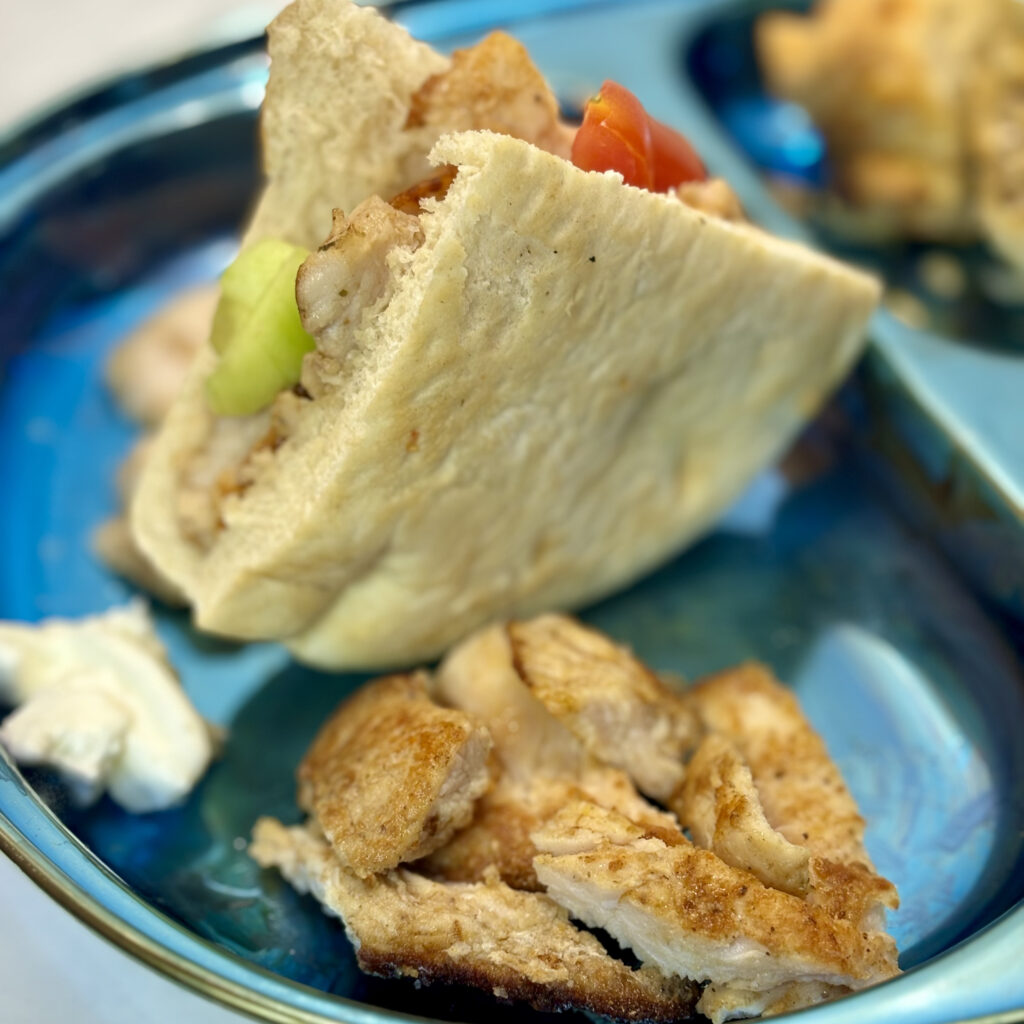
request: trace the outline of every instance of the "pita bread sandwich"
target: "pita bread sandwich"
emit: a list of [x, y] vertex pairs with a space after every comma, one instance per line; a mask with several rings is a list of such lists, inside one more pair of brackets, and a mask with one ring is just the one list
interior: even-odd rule
[[[776, 457], [854, 363], [878, 292], [872, 279], [744, 223], [728, 185], [708, 179], [684, 141], [644, 114], [635, 98], [609, 83], [586, 112], [591, 134], [605, 132], [634, 163], [600, 164], [605, 137], [581, 154], [586, 135], [560, 122], [556, 100], [520, 45], [500, 33], [448, 60], [375, 13], [341, 0], [297, 0], [270, 27], [271, 76], [263, 115], [266, 187], [237, 262], [227, 271], [211, 337], [155, 440], [133, 500], [132, 529], [144, 554], [192, 602], [198, 627], [237, 638], [284, 640], [301, 659], [331, 668], [395, 665], [434, 657], [484, 621], [582, 605], [633, 580], [706, 531], [758, 470]], [[667, 167], [689, 167], [664, 186]]]

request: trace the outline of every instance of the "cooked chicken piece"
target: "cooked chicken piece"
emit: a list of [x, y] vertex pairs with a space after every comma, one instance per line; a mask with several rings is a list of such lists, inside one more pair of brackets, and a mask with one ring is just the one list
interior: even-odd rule
[[1006, 33], [987, 49], [973, 84], [971, 116], [968, 121], [972, 131], [980, 219], [989, 239], [1002, 254], [1019, 268], [1024, 269], [1024, 11], [1019, 4], [1014, 4], [1015, 18], [1012, 31]]
[[859, 212], [878, 215], [874, 225], [927, 238], [965, 237], [977, 230], [970, 195], [967, 95], [970, 77], [1004, 11], [1004, 0], [975, 0], [967, 4], [951, 0], [825, 0], [808, 16], [772, 12], [758, 22], [756, 42], [770, 89], [804, 106], [825, 135], [838, 193]]
[[221, 417], [212, 422], [207, 445], [190, 454], [182, 468], [177, 514], [186, 533], [203, 547], [211, 546], [226, 522], [230, 521], [247, 489], [273, 467], [279, 450], [303, 424], [304, 414], [314, 407], [308, 401], [319, 399], [347, 381], [356, 328], [364, 319], [376, 317], [386, 305], [398, 282], [396, 268], [407, 261], [423, 241], [420, 217], [403, 211], [373, 195], [347, 215], [340, 209], [334, 211], [331, 232], [324, 244], [304, 262], [296, 278], [296, 301], [307, 328], [318, 335], [317, 348], [304, 357], [299, 387], [280, 391], [269, 409], [249, 417]]
[[106, 382], [126, 415], [148, 427], [159, 424], [177, 395], [196, 354], [208, 337], [219, 293], [216, 284], [205, 284], [182, 293], [136, 329], [114, 352], [106, 365]]
[[407, 128], [430, 127], [437, 133], [470, 130], [488, 130], [524, 139], [552, 153], [569, 158], [575, 129], [561, 123], [557, 100], [522, 44], [503, 32], [494, 32], [472, 47], [454, 51], [449, 69], [427, 79], [412, 99]]
[[389, 205], [396, 210], [410, 215], [417, 216], [426, 209], [430, 208], [428, 200], [438, 201], [443, 199], [457, 176], [458, 166], [448, 164], [435, 168], [435, 172], [389, 199]]
[[623, 773], [598, 766], [577, 777], [549, 778], [539, 776], [529, 784], [514, 784], [501, 777], [493, 790], [479, 800], [472, 823], [456, 834], [448, 844], [433, 853], [418, 865], [427, 875], [452, 881], [474, 881], [483, 878], [488, 868], [496, 869], [502, 880], [514, 888], [538, 891], [542, 889], [533, 867], [533, 859], [537, 852], [530, 835], [562, 807], [576, 799], [585, 799], [618, 812], [669, 845], [683, 837], [676, 820], [644, 801]]
[[539, 775], [552, 778], [578, 777], [591, 760], [582, 746], [562, 723], [552, 716], [524, 685], [513, 665], [511, 645], [505, 627], [496, 625], [478, 631], [453, 649], [439, 666], [434, 683], [434, 695], [444, 704], [461, 709], [485, 723], [493, 738], [495, 755], [500, 763], [503, 776], [511, 783], [527, 784]]
[[477, 802], [472, 823], [454, 835], [448, 843], [415, 864], [416, 869], [429, 877], [454, 882], [472, 882], [481, 880], [493, 871], [506, 884], [517, 890], [543, 891], [532, 866], [537, 851], [529, 835], [560, 806], [559, 799], [568, 797], [572, 792], [569, 787], [544, 786], [541, 790], [551, 796], [550, 802], [538, 800], [527, 787], [511, 785], [500, 778], [495, 787]]
[[[710, 737], [690, 765], [680, 802], [672, 802], [700, 846], [706, 844], [728, 862], [744, 867], [743, 857], [762, 881], [794, 894], [809, 892], [808, 901], [836, 918], [849, 921], [877, 936], [884, 925], [881, 905], [896, 906], [895, 888], [875, 873], [863, 845], [863, 820], [819, 737], [804, 717], [794, 697], [761, 666], [748, 665], [703, 682], [690, 691], [690, 699]], [[841, 994], [831, 985], [793, 983], [755, 998], [739, 983], [710, 986], [702, 997], [702, 1012], [719, 1021], [751, 1012], [780, 1013]], [[733, 831], [734, 812], [744, 819], [741, 830]]]
[[297, 275], [296, 296], [305, 328], [318, 337], [317, 348], [304, 359], [301, 380], [303, 388], [315, 399], [339, 384], [355, 335], [355, 329], [364, 317], [376, 315], [387, 303], [396, 285], [395, 262], [406, 261], [422, 242], [423, 236], [419, 217], [396, 208], [381, 198], [372, 196], [358, 205], [348, 217], [340, 210], [334, 210], [331, 232], [323, 245], [304, 262]]
[[863, 234], [900, 234], [957, 241], [984, 235], [1009, 261], [1024, 268], [1024, 160], [1021, 156], [1024, 133], [1024, 16], [1015, 0], [899, 0], [821, 0], [808, 17], [784, 13], [767, 14], [758, 24], [757, 44], [770, 88], [805, 107], [825, 135], [840, 202], [827, 202], [821, 211], [841, 232]]
[[864, 931], [854, 922], [838, 919], [798, 898], [765, 886], [751, 874], [728, 865], [709, 851], [699, 849], [684, 839], [671, 847], [615, 813], [585, 802], [575, 802], [532, 834], [540, 853], [535, 860], [536, 873], [551, 897], [588, 925], [606, 929], [619, 943], [630, 947], [645, 962], [677, 976], [735, 985], [758, 993], [792, 982], [817, 982], [859, 989], [895, 974], [895, 945], [888, 935]]
[[618, 811], [654, 834], [670, 837], [681, 834], [675, 817], [655, 808], [640, 796], [625, 773], [602, 764], [586, 752], [576, 737], [531, 694], [513, 667], [509, 633], [500, 626], [493, 626], [470, 637], [451, 652], [438, 669], [434, 690], [440, 701], [469, 713], [486, 725], [494, 741], [494, 752], [502, 773], [493, 791], [480, 802], [473, 823], [424, 863], [424, 870], [433, 875], [456, 880], [480, 879], [484, 868], [494, 864], [505, 881], [519, 888], [538, 888], [532, 865], [535, 850], [528, 834], [572, 797], [582, 796]]
[[705, 738], [687, 767], [686, 778], [681, 788], [669, 801], [669, 806], [677, 815], [697, 846], [711, 850], [728, 864], [751, 872], [766, 885], [800, 897], [806, 895], [809, 883], [807, 848], [788, 842], [767, 820], [750, 771], [731, 741], [716, 733]]
[[271, 410], [265, 410], [245, 417], [221, 417], [214, 422], [204, 445], [190, 455], [181, 468], [180, 488], [177, 494], [177, 515], [183, 529], [194, 542], [202, 546], [211, 545], [222, 527], [222, 504], [230, 489], [225, 490], [221, 485], [232, 480], [239, 469], [263, 442], [271, 428]]
[[363, 878], [424, 856], [444, 844], [456, 830], [470, 822], [475, 802], [491, 784], [487, 761], [492, 742], [486, 729], [463, 712], [439, 707], [428, 697], [426, 672], [376, 679], [344, 702], [322, 728], [299, 768], [299, 804], [313, 816], [331, 844], [341, 864]]
[[563, 722], [589, 753], [604, 762], [627, 772], [640, 790], [658, 800], [666, 800], [683, 780], [683, 758], [696, 741], [697, 726], [693, 715], [679, 694], [673, 692], [626, 649], [615, 644], [605, 636], [563, 615], [545, 615], [526, 622], [512, 622], [507, 627], [513, 662], [522, 681], [551, 714]]
[[804, 716], [795, 697], [772, 677], [764, 666], [748, 664], [705, 680], [692, 688], [688, 696], [704, 727], [731, 742], [749, 767], [767, 821], [791, 843], [805, 847], [810, 854], [810, 900], [871, 929], [882, 928], [881, 906], [895, 907], [899, 904], [894, 885], [876, 874], [864, 846], [864, 819], [819, 736]]
[[372, 974], [412, 976], [422, 983], [447, 982], [468, 984], [490, 991], [499, 998], [523, 1000], [541, 1010], [582, 1009], [623, 1021], [673, 1021], [689, 1016], [696, 992], [691, 983], [669, 980], [650, 966], [634, 970], [609, 956], [594, 937], [571, 926], [563, 909], [542, 895], [515, 891], [493, 877], [479, 884], [437, 883], [406, 869], [364, 879], [345, 869], [325, 841], [305, 827], [286, 828], [270, 818], [256, 823], [250, 853], [263, 867], [276, 867], [297, 890], [314, 894], [328, 912], [341, 917], [362, 969]]
[[743, 1018], [777, 1016], [833, 999], [850, 992], [848, 987], [831, 985], [819, 982], [794, 982], [763, 992], [756, 992], [734, 985], [720, 985], [710, 984], [705, 987], [697, 1006], [698, 1011], [716, 1024], [726, 1021]]
[[737, 196], [728, 182], [720, 178], [709, 178], [704, 180], [681, 183], [673, 188], [670, 193], [689, 206], [709, 215], [732, 221], [740, 221], [745, 219], [744, 212]]

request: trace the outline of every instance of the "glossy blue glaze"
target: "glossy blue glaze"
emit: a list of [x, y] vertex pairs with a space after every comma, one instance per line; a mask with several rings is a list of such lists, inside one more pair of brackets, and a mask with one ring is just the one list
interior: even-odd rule
[[[774, 5], [758, 0], [707, 0], [682, 19], [676, 37], [677, 57], [684, 69], [677, 123], [697, 138], [711, 163], [733, 183], [754, 219], [778, 233], [813, 242], [879, 273], [891, 294], [912, 297], [924, 325], [911, 327], [884, 308], [875, 317], [869, 370], [874, 399], [886, 412], [886, 429], [911, 455], [895, 475], [884, 470], [904, 503], [981, 589], [1018, 619], [1024, 620], [1024, 400], [1024, 290], [983, 246], [942, 246], [894, 242], [872, 246], [851, 244], [810, 218], [799, 222], [775, 202], [769, 189], [769, 175], [796, 177], [815, 185], [827, 179], [827, 162], [798, 169], [788, 157], [788, 149], [813, 150], [813, 132], [789, 105], [769, 98], [761, 84], [753, 54], [753, 26], [760, 13]], [[964, 290], [954, 297], [933, 294], [927, 289], [926, 262], [936, 257], [959, 268]], [[652, 24], [665, 15], [652, 7]], [[789, 131], [771, 133], [780, 124]]]
[[[586, 618], [634, 647], [656, 667], [693, 677], [747, 657], [762, 658], [793, 686], [834, 754], [870, 821], [868, 844], [879, 867], [900, 886], [904, 907], [891, 919], [909, 974], [877, 989], [804, 1014], [818, 1024], [897, 1020], [933, 1024], [1024, 1006], [1024, 977], [1016, 964], [1024, 939], [1024, 749], [1017, 734], [1024, 717], [1024, 673], [1006, 623], [991, 614], [923, 532], [910, 527], [880, 492], [860, 439], [879, 422], [862, 376], [824, 424], [811, 431], [786, 467], [762, 475], [712, 536], [637, 586], [586, 611]], [[263, 74], [261, 58], [237, 48], [177, 78], [166, 70], [157, 87], [128, 90], [76, 120], [74, 133], [44, 133], [22, 160], [0, 171], [0, 392], [0, 617], [24, 619], [101, 610], [131, 594], [88, 553], [88, 534], [114, 507], [113, 475], [134, 434], [100, 386], [103, 360], [120, 337], [182, 287], [215, 276], [234, 252], [233, 233], [254, 191], [253, 111]], [[159, 628], [201, 711], [230, 728], [223, 755], [185, 806], [160, 814], [130, 817], [107, 800], [86, 811], [69, 806], [61, 787], [37, 772], [33, 789], [0, 757], [0, 833], [9, 847], [62, 874], [82, 907], [106, 907], [126, 935], [144, 936], [168, 956], [288, 1007], [355, 1024], [394, 1020], [396, 1012], [449, 1021], [541, 1020], [472, 992], [364, 978], [338, 925], [245, 855], [244, 840], [259, 813], [295, 820], [293, 768], [314, 731], [335, 702], [362, 680], [302, 669], [273, 644], [239, 647], [197, 636], [182, 615], [157, 609]], [[695, 8], [669, 4], [587, 5], [566, 1], [556, 15], [535, 19], [536, 6], [474, 5], [456, 3], [402, 6], [400, 14], [429, 36], [511, 20], [570, 103], [608, 75], [639, 91], [657, 115], [679, 123], [692, 103], [680, 60]], [[714, 164], [725, 144], [710, 121], [696, 139]], [[891, 394], [903, 387], [903, 365], [894, 363]]]

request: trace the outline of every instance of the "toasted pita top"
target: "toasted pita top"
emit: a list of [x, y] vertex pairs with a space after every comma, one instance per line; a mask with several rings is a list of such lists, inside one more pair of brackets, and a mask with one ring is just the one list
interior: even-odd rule
[[573, 131], [560, 122], [557, 101], [520, 42], [497, 31], [477, 45], [445, 57], [372, 9], [344, 0], [294, 0], [267, 28], [271, 71], [261, 114], [262, 151], [266, 185], [246, 234], [245, 244], [272, 236], [314, 249], [323, 239], [335, 208], [348, 212], [371, 194], [390, 198], [428, 175], [427, 153], [441, 133], [483, 128], [524, 138], [552, 152], [568, 156]]
[[877, 295], [875, 282], [801, 247], [697, 212], [675, 199], [624, 186], [616, 175], [589, 173], [519, 140], [481, 131], [444, 138], [432, 158], [460, 169], [446, 196], [420, 217], [423, 240], [416, 248], [396, 247], [386, 258], [382, 298], [353, 324], [333, 388], [305, 406], [291, 435], [273, 452], [262, 475], [222, 508], [223, 528], [209, 550], [192, 542], [166, 510], [175, 506], [181, 465], [213, 429], [201, 391], [205, 360], [165, 423], [133, 506], [133, 526], [146, 553], [192, 596], [200, 627], [241, 637], [283, 637], [303, 659], [325, 665], [377, 665], [430, 657], [496, 614], [578, 605], [629, 581], [705, 530], [759, 468], [774, 458], [852, 364]]
[[370, 683], [342, 704], [322, 728], [299, 768], [299, 803], [315, 818], [343, 864], [362, 877], [417, 859], [444, 844], [457, 829], [469, 823], [475, 802], [491, 784], [486, 760], [492, 744], [487, 730], [461, 711], [437, 707], [427, 695], [425, 672], [385, 678]]
[[[413, 97], [426, 79], [447, 69], [449, 60], [380, 15], [377, 11], [343, 0], [299, 0], [286, 6], [267, 29], [271, 71], [261, 114], [263, 165], [267, 183], [246, 234], [246, 243], [273, 236], [311, 249], [322, 241], [335, 207], [350, 210], [369, 195], [381, 192], [387, 197], [402, 190], [428, 171], [423, 157], [430, 144], [403, 129]], [[372, 59], [375, 54], [387, 54], [387, 61]]]

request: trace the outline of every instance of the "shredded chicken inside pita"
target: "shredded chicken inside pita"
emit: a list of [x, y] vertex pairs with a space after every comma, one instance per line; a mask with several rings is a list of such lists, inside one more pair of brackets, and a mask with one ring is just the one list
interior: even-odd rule
[[[714, 1022], [787, 1012], [866, 987], [898, 973], [895, 942], [884, 931], [884, 908], [896, 906], [895, 888], [876, 873], [863, 846], [864, 823], [827, 752], [790, 693], [760, 665], [747, 665], [676, 691], [623, 647], [564, 615], [482, 629], [449, 653], [433, 676], [423, 672], [377, 680], [346, 701], [326, 724], [299, 769], [299, 803], [310, 816], [305, 827], [289, 829], [269, 819], [258, 823], [250, 852], [342, 919], [364, 971], [473, 985], [545, 1009], [583, 1009], [623, 1020], [676, 1021], [696, 1008]], [[571, 920], [606, 932], [641, 961], [639, 970], [616, 958]]]

